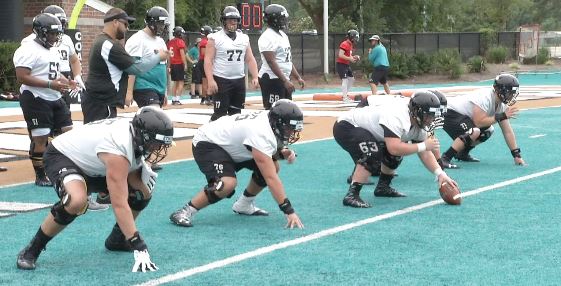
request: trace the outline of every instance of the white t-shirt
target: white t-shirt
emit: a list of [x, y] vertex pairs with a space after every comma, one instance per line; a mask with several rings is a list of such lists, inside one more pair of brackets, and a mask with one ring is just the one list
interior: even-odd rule
[[261, 54], [262, 65], [259, 71], [259, 77], [263, 77], [263, 74], [268, 73], [270, 78], [278, 78], [271, 69], [262, 53], [265, 51], [271, 51], [275, 53], [275, 59], [281, 71], [287, 79], [290, 78], [290, 74], [293, 66], [291, 58], [291, 48], [288, 36], [281, 30], [278, 33], [274, 30], [268, 27], [259, 38], [258, 42], [259, 50]]
[[[157, 51], [161, 49], [167, 50], [167, 46], [162, 38], [158, 36], [154, 37], [150, 36], [144, 30], [140, 30], [135, 33], [126, 41], [125, 45], [125, 49], [130, 56], [135, 57], [141, 58], [152, 55]], [[166, 60], [160, 62], [160, 64], [166, 64]]]
[[221, 147], [232, 157], [233, 161], [237, 163], [254, 159], [252, 153], [246, 146], [254, 148], [267, 155], [272, 157], [277, 150], [277, 140], [269, 123], [268, 115], [267, 111], [244, 114], [239, 114], [231, 116], [224, 116], [217, 120], [207, 123], [199, 128], [193, 139], [193, 145], [195, 146], [202, 141], [213, 143]]
[[100, 153], [109, 153], [125, 157], [129, 162], [129, 172], [137, 169], [142, 166], [142, 157], [135, 158], [129, 119], [121, 118], [115, 118], [96, 121], [73, 129], [56, 137], [51, 143], [60, 152], [71, 160], [87, 175], [93, 177], [101, 177], [106, 176], [106, 167], [97, 155]]
[[448, 109], [451, 109], [463, 115], [465, 115], [472, 119], [473, 119], [473, 109], [474, 105], [480, 108], [489, 116], [493, 116], [497, 113], [501, 113], [506, 111], [507, 106], [503, 103], [497, 100], [497, 99], [492, 88], [487, 88], [485, 89], [479, 89], [472, 93], [464, 95], [452, 97], [448, 98]]
[[[14, 53], [13, 61], [16, 68], [21, 67], [30, 69], [32, 76], [45, 81], [54, 80], [60, 77], [60, 55], [57, 48], [48, 49], [34, 41], [27, 41], [20, 46]], [[39, 97], [45, 100], [54, 101], [61, 98], [61, 93], [53, 89], [40, 87], [30, 86], [22, 84], [20, 88], [20, 93], [26, 90], [30, 91], [35, 97]]]
[[[56, 47], [60, 54], [60, 72], [71, 72], [69, 57], [77, 53], [76, 52], [74, 45], [69, 35], [63, 34], [60, 46]], [[26, 37], [20, 43], [23, 44], [27, 42], [34, 41], [36, 37], [36, 33], [32, 33]]]
[[393, 102], [388, 102], [384, 104], [373, 106], [367, 106], [363, 108], [357, 108], [353, 109], [339, 117], [337, 121], [339, 122], [343, 120], [352, 124], [353, 126], [365, 129], [371, 133], [379, 143], [384, 140], [384, 130], [382, 124], [400, 138], [402, 142], [416, 141], [417, 142], [424, 141], [427, 137], [427, 132], [411, 123], [408, 106], [404, 100], [398, 98]]
[[213, 74], [218, 77], [230, 79], [237, 79], [245, 77], [245, 59], [247, 48], [249, 45], [249, 37], [241, 32], [237, 31], [235, 40], [232, 40], [222, 29], [221, 31], [208, 35], [208, 38], [214, 40], [215, 48], [216, 51], [214, 59], [214, 67]]

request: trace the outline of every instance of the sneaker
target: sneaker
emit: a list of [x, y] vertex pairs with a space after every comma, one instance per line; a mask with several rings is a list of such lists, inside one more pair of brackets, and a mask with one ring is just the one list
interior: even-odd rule
[[170, 219], [174, 224], [185, 227], [192, 227], [192, 215], [189, 204], [184, 206], [184, 207], [176, 211], [170, 215]]
[[44, 177], [36, 177], [35, 184], [35, 185], [43, 187], [52, 187], [53, 185], [47, 177], [46, 176]]
[[344, 198], [343, 200], [343, 204], [344, 206], [348, 206], [356, 208], [370, 208], [371, 206], [370, 204], [364, 201], [360, 198], [359, 194], [351, 192], [348, 192]]
[[437, 161], [439, 165], [442, 169], [459, 169], [460, 167], [458, 165], [450, 163], [450, 158], [449, 160], [446, 156], [442, 156], [441, 158], [437, 160]]
[[233, 212], [237, 213], [237, 214], [253, 216], [268, 216], [269, 214], [268, 212], [255, 206], [255, 205], [254, 201], [249, 202], [244, 200], [239, 199], [233, 204], [232, 208]]
[[105, 242], [105, 248], [110, 251], [116, 251], [131, 252], [133, 251], [132, 247], [128, 241], [126, 239], [124, 235], [117, 224], [115, 224], [115, 225], [112, 230], [112, 231], [106, 239]]
[[36, 255], [31, 252], [28, 244], [28, 246], [18, 253], [17, 260], [17, 267], [18, 269], [27, 270], [34, 270], [36, 267], [36, 260], [37, 260], [40, 253]]
[[195, 95], [191, 94], [193, 93], [189, 93], [191, 99], [195, 99], [199, 96]]
[[109, 194], [107, 193], [98, 193], [97, 195], [96, 202], [99, 204], [103, 204], [107, 205], [111, 204], [111, 199]]
[[163, 169], [164, 168], [160, 165], [156, 163], [151, 165], [151, 169], [154, 171], [158, 171]]
[[210, 106], [214, 105], [213, 101], [211, 100], [205, 100], [205, 104], [208, 106]]
[[460, 161], [471, 162], [479, 162], [481, 161], [477, 158], [473, 157], [468, 153], [464, 151], [460, 151], [462, 152], [458, 152], [455, 157], [456, 157], [456, 159]]
[[397, 191], [397, 190], [387, 185], [379, 185], [381, 184], [377, 185], [374, 191], [374, 196], [379, 197], [406, 197], [406, 195]]
[[88, 210], [93, 211], [103, 211], [108, 209], [109, 207], [109, 205], [105, 204], [101, 204], [94, 200], [93, 195], [90, 195], [88, 198]]
[[172, 105], [182, 105], [182, 104], [178, 99], [177, 101], [173, 100], [172, 101]]

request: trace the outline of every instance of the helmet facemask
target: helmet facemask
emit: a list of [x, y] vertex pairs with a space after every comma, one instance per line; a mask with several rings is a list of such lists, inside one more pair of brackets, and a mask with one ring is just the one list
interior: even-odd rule
[[507, 105], [510, 106], [514, 105], [516, 103], [516, 99], [519, 94], [519, 88], [518, 86], [496, 85], [495, 87], [495, 91], [499, 97], [501, 101], [502, 102]]
[[437, 127], [438, 122], [442, 121], [442, 125], [444, 120], [438, 119], [442, 117], [441, 115], [441, 108], [429, 107], [427, 111], [423, 110], [420, 106], [416, 106], [412, 112], [412, 115], [418, 126], [424, 130], [429, 133], [433, 133], [435, 128]]
[[166, 157], [168, 148], [173, 144], [173, 124], [163, 111], [153, 107], [148, 106], [140, 109], [139, 110], [131, 122], [131, 131], [133, 138], [134, 149], [136, 158], [143, 156], [146, 162], [153, 164], [158, 163]]

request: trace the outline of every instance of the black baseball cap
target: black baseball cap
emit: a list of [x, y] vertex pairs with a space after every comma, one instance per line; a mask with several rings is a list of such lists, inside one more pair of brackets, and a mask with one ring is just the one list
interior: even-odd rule
[[133, 17], [128, 16], [128, 14], [123, 10], [119, 8], [112, 8], [106, 12], [104, 19], [104, 23], [111, 22], [109, 21], [121, 19], [127, 20], [129, 24], [133, 23], [136, 19]]

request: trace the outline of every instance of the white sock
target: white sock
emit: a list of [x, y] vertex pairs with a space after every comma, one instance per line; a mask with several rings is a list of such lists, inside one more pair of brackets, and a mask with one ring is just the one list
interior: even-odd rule
[[188, 206], [190, 210], [192, 215], [193, 215], [199, 211], [195, 208], [189, 205]]
[[242, 196], [240, 196], [239, 200], [244, 202], [249, 203], [253, 202], [255, 200], [256, 196], [250, 197], [248, 197], [242, 194]]
[[353, 84], [355, 80], [355, 78], [353, 77], [348, 77], [347, 90], [348, 91], [350, 91], [352, 88]]
[[344, 78], [343, 80], [342, 78], [342, 92], [343, 98], [347, 97], [348, 89], [348, 78]]

